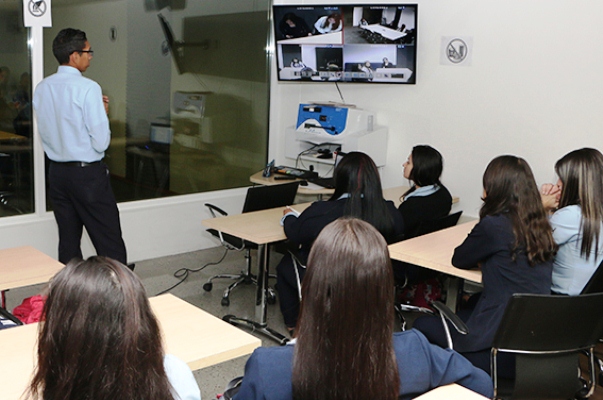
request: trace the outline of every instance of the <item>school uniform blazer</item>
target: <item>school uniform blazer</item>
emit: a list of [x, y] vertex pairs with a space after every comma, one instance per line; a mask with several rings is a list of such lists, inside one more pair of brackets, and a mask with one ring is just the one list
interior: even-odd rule
[[[488, 374], [474, 366], [467, 360], [453, 350], [445, 349], [430, 344], [422, 333], [416, 330], [394, 333], [393, 341], [400, 379], [400, 399], [411, 399], [436, 387], [452, 383], [457, 383], [489, 398], [493, 396], [492, 381]], [[292, 400], [292, 365], [294, 345], [257, 348], [245, 365], [245, 373], [240, 391], [233, 399], [237, 400]]]
[[[285, 233], [288, 239], [293, 242], [301, 245], [301, 250], [302, 254], [307, 255], [313, 242], [325, 226], [343, 216], [346, 203], [348, 199], [346, 198], [333, 201], [316, 201], [296, 218], [292, 216], [285, 218], [283, 224]], [[395, 239], [396, 236], [401, 235], [404, 231], [404, 223], [400, 214], [396, 209], [394, 203], [390, 201], [383, 200], [392, 218], [394, 229], [394, 235], [390, 238], [385, 238], [388, 242]]]
[[445, 216], [449, 214], [452, 206], [452, 196], [446, 187], [440, 185], [437, 191], [427, 196], [413, 196], [408, 198], [399, 205], [398, 209], [402, 216], [404, 223], [405, 235], [405, 239], [411, 238], [415, 236], [420, 223], [424, 221], [434, 220]]
[[525, 252], [520, 249], [513, 260], [512, 249], [514, 245], [514, 237], [511, 221], [506, 215], [500, 214], [493, 216], [486, 216], [476, 225], [462, 244], [455, 249], [452, 262], [455, 267], [465, 269], [471, 269], [481, 265], [482, 275], [483, 291], [475, 307], [466, 323], [469, 330], [469, 335], [455, 335], [453, 339], [454, 349], [462, 353], [484, 350], [490, 348], [508, 302], [514, 293], [550, 294], [550, 287], [552, 279], [552, 261], [530, 266]]

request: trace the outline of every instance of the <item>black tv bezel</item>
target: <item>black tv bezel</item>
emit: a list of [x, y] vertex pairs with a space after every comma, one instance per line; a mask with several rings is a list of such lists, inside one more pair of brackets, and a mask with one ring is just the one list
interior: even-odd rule
[[[410, 2], [399, 3], [360, 3], [356, 4], [352, 3], [332, 4], [280, 4], [272, 6], [273, 24], [273, 35], [275, 50], [275, 56], [277, 76], [278, 83], [346, 83], [376, 85], [380, 84], [413, 85], [417, 84], [417, 63], [418, 21], [418, 4]], [[401, 67], [410, 69], [412, 73], [411, 77], [406, 81], [354, 79], [350, 80], [338, 79], [303, 79], [299, 78], [291, 79], [286, 79], [281, 77], [281, 70], [285, 67], [281, 62], [284, 52], [281, 47], [283, 44], [278, 42], [283, 39], [279, 37], [279, 25], [281, 17], [287, 12], [284, 10], [323, 8], [325, 15], [330, 9], [337, 8], [342, 12], [346, 9], [352, 10], [357, 7], [369, 7], [373, 8], [384, 7], [410, 7], [414, 8], [414, 16], [413, 39], [411, 44], [387, 43], [345, 43], [345, 34], [346, 24], [342, 29], [342, 45], [329, 44], [325, 44], [325, 47], [329, 46], [337, 48], [342, 48], [343, 57], [343, 64], [338, 72], [342, 74], [346, 72], [346, 66], [345, 47], [370, 45], [387, 46], [402, 46], [407, 49], [412, 49], [412, 58], [411, 67]], [[295, 45], [312, 47], [321, 46], [309, 43], [296, 43]], [[318, 71], [318, 66], [314, 65], [313, 71]], [[371, 65], [378, 62], [371, 61]], [[345, 21], [345, 15], [342, 21]], [[349, 63], [355, 63], [355, 61]]]

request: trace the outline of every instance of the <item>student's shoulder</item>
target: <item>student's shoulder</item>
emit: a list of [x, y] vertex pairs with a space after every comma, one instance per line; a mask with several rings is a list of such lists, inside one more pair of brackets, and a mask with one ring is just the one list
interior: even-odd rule
[[303, 213], [321, 213], [336, 209], [343, 208], [345, 204], [346, 200], [342, 199], [343, 200], [329, 201], [323, 201], [321, 200], [313, 202]]
[[426, 337], [419, 331], [415, 329], [409, 329], [409, 330], [398, 332], [394, 332], [393, 337], [394, 346], [397, 347], [402, 345], [414, 347], [424, 343], [429, 343]]
[[294, 346], [291, 345], [282, 346], [260, 347], [254, 350], [251, 356], [256, 364], [261, 368], [283, 368], [285, 369], [290, 368], [292, 361]]

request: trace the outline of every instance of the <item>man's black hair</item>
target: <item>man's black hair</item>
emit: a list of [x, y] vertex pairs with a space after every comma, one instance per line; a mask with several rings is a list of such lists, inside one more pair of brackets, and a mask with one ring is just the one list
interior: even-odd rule
[[77, 29], [67, 28], [59, 32], [53, 41], [53, 54], [61, 66], [69, 63], [69, 58], [72, 53], [82, 51], [86, 45], [87, 38], [85, 32]]

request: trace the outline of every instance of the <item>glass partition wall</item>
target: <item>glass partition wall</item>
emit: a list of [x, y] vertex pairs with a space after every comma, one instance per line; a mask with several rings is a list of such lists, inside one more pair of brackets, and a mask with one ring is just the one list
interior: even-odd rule
[[0, 216], [7, 216], [31, 213], [34, 211], [33, 188], [31, 103], [31, 65], [28, 44], [29, 30], [23, 27], [22, 8], [22, 2], [18, 1], [0, 2]]
[[[53, 27], [44, 29], [44, 75], [48, 76], [56, 71], [58, 65], [51, 52], [52, 40], [61, 29], [69, 27], [85, 30], [94, 53], [91, 65], [84, 75], [98, 82], [110, 100], [111, 145], [104, 158], [111, 172], [113, 189], [119, 202], [147, 199], [239, 187], [249, 185], [249, 176], [262, 168], [266, 164], [269, 108], [269, 75], [270, 55], [267, 51], [270, 25], [269, 16], [270, 0], [157, 1], [153, 0], [52, 0]], [[9, 161], [5, 168], [12, 168]]]

